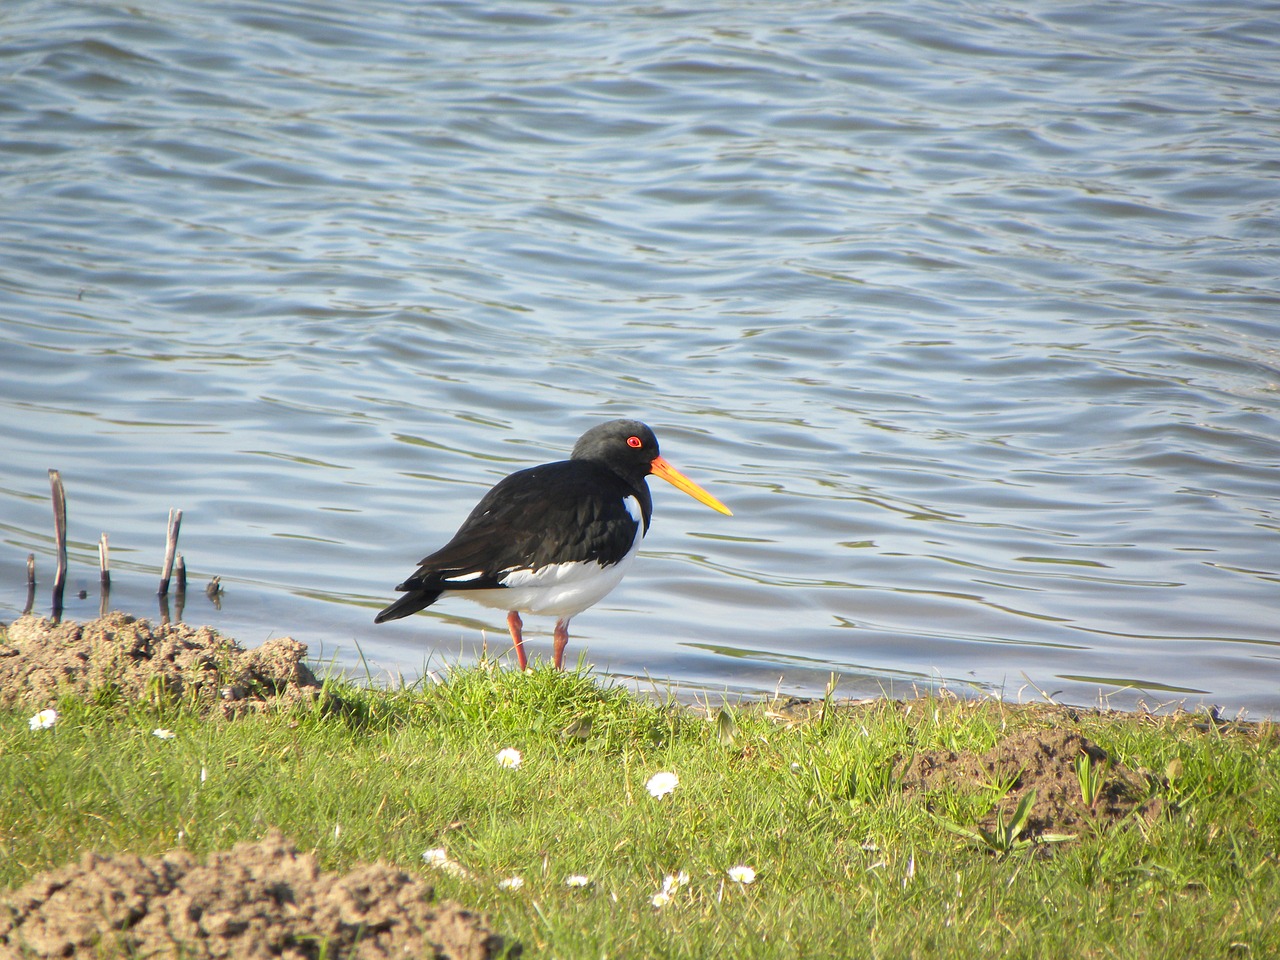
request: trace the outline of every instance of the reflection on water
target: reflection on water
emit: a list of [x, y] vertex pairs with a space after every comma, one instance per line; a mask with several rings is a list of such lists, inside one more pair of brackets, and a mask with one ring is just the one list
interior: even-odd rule
[[[403, 671], [504, 646], [503, 620], [460, 602], [376, 630], [370, 621], [405, 568], [447, 538], [485, 488], [510, 470], [559, 457], [596, 420], [635, 415], [655, 426], [667, 454], [735, 511], [721, 519], [655, 486], [655, 522], [639, 562], [618, 591], [574, 621], [576, 644], [602, 672], [713, 689], [822, 693], [833, 670], [847, 694], [928, 686], [1113, 703], [1207, 701], [1260, 714], [1280, 713], [1280, 639], [1276, 634], [1280, 365], [1276, 333], [1278, 204], [1272, 45], [1262, 43], [1262, 4], [1032, 4], [1015, 12], [921, 2], [855, 10], [814, 3], [687, 8], [381, 0], [352, 11], [328, 2], [216, 5], [167, 0], [133, 8], [63, 2], [13, 4], [0, 50], [8, 79], [0, 93], [0, 617], [22, 612], [27, 552], [37, 554], [40, 610], [52, 577], [48, 467], [67, 481], [71, 567], [66, 615], [97, 613], [97, 536], [111, 535], [114, 606], [152, 616], [168, 509], [185, 510], [182, 547], [193, 577], [184, 615], [254, 643], [288, 631], [346, 667], [368, 659]], [[548, 651], [550, 624], [531, 622], [535, 650]], [[203, 592], [215, 574], [225, 589], [218, 609]]]

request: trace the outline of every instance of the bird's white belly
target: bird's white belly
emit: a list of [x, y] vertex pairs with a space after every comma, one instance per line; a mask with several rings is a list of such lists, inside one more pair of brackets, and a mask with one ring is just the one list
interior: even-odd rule
[[559, 617], [571, 617], [595, 604], [615, 588], [624, 575], [635, 554], [634, 550], [618, 563], [607, 567], [595, 562], [572, 562], [545, 566], [536, 571], [514, 571], [505, 578], [507, 588], [457, 591], [447, 591], [444, 596], [460, 596], [486, 606], [502, 610]]
[[496, 609], [563, 618], [571, 617], [595, 604], [616, 587], [635, 558], [643, 533], [638, 504], [628, 497], [628, 509], [637, 519], [636, 535], [627, 554], [617, 564], [603, 565], [594, 561], [580, 561], [546, 565], [536, 570], [521, 569], [509, 571], [501, 580], [507, 586], [500, 589], [487, 589], [446, 591], [442, 597], [459, 596]]

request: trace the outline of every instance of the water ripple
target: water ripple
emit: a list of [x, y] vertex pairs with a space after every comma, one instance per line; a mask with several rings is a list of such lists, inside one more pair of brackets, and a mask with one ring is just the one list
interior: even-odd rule
[[331, 1], [118, 4], [22, 0], [6, 12], [0, 115], [0, 447], [0, 614], [13, 615], [25, 600], [25, 552], [49, 564], [46, 468], [57, 466], [68, 482], [76, 576], [91, 586], [97, 529], [108, 530], [123, 559], [115, 601], [147, 614], [169, 506], [182, 506], [189, 568], [230, 584], [224, 607], [188, 610], [250, 641], [281, 631], [411, 672], [431, 656], [470, 656], [502, 623], [460, 604], [374, 631], [368, 617], [412, 562], [448, 535], [484, 487], [513, 468], [564, 455], [579, 431], [603, 417], [642, 415], [660, 431], [666, 454], [734, 507], [729, 522], [655, 484], [657, 521], [633, 576], [574, 629], [596, 664], [620, 677], [667, 676], [694, 687], [820, 693], [834, 668], [848, 693], [948, 685], [1017, 694], [1027, 678], [1072, 700], [1192, 697], [1275, 715], [1274, 654], [1280, 366], [1276, 329], [1280, 164], [1275, 158], [1277, 41], [1266, 2], [1031, 4], [1012, 11], [926, 1], [853, 9], [817, 3], [673, 6], [375, 0], [355, 13]]

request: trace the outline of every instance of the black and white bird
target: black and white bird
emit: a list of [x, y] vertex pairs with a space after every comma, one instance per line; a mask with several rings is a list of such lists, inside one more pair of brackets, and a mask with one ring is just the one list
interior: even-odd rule
[[731, 510], [660, 457], [657, 439], [650, 427], [636, 420], [613, 420], [594, 427], [579, 438], [569, 459], [514, 472], [490, 489], [446, 545], [423, 559], [415, 572], [395, 588], [405, 594], [376, 615], [375, 623], [406, 617], [446, 597], [459, 596], [508, 612], [507, 620], [520, 669], [527, 668], [520, 613], [555, 616], [554, 663], [561, 670], [570, 619], [606, 596], [620, 581], [633, 560], [651, 521], [652, 500], [645, 477], [654, 473], [701, 502], [728, 516]]

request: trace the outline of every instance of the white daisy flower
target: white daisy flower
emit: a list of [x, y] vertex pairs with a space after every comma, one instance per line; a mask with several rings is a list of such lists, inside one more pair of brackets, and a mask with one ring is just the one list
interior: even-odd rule
[[565, 885], [569, 887], [578, 888], [589, 886], [591, 882], [590, 878], [584, 875], [570, 875], [565, 880]]
[[57, 711], [53, 709], [45, 709], [37, 713], [29, 718], [29, 726], [30, 730], [47, 729], [53, 728], [59, 718]]
[[173, 731], [165, 728], [157, 728], [153, 730], [153, 735], [158, 738], [165, 740], [175, 739], [176, 735]]
[[505, 748], [496, 753], [496, 759], [499, 766], [508, 769], [519, 769], [522, 762], [522, 754], [518, 749], [512, 748]]
[[669, 772], [660, 772], [653, 775], [646, 783], [646, 788], [652, 797], [659, 799], [673, 792], [678, 784], [678, 778], [676, 774]]
[[664, 878], [662, 890], [666, 894], [676, 893], [681, 887], [688, 885], [690, 879], [688, 873], [682, 870], [678, 874], [668, 875]]
[[498, 884], [499, 888], [512, 891], [521, 889], [524, 885], [524, 879], [518, 876], [512, 876], [501, 880]]
[[745, 885], [753, 883], [756, 877], [756, 872], [751, 866], [739, 865], [728, 869], [727, 874], [730, 880]]

